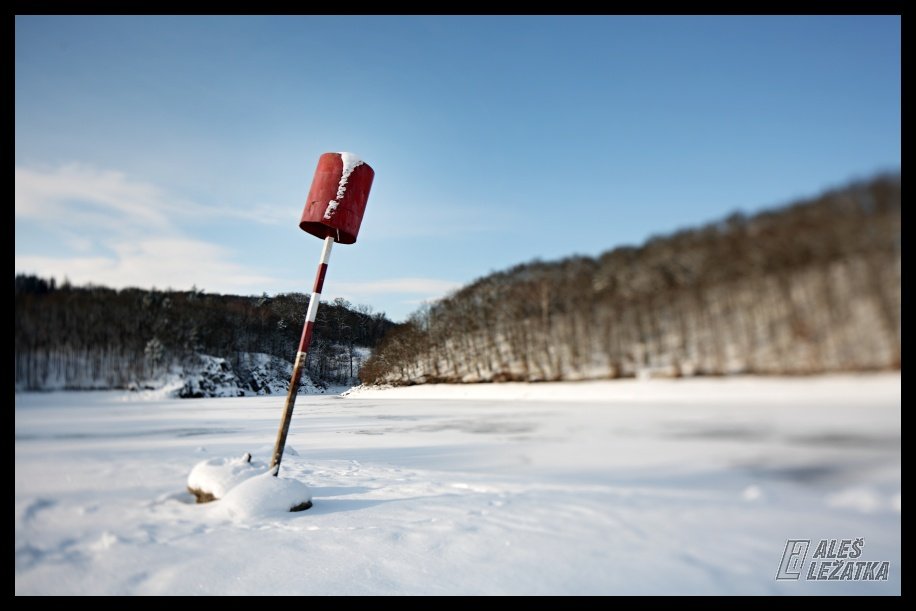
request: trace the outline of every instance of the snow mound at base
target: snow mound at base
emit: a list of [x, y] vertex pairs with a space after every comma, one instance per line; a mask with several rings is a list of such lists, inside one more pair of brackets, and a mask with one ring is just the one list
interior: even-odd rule
[[250, 453], [237, 458], [213, 458], [197, 463], [190, 472], [187, 483], [189, 489], [207, 492], [217, 499], [223, 498], [231, 489], [248, 479], [263, 473], [267, 470], [268, 465], [262, 461], [250, 458]]
[[312, 500], [308, 486], [297, 480], [275, 477], [270, 471], [248, 479], [231, 489], [219, 503], [220, 508], [233, 518], [268, 517], [288, 514], [292, 508]]

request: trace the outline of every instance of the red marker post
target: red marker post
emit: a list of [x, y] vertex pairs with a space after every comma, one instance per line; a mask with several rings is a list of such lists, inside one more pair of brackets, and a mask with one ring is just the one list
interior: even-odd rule
[[301, 378], [312, 336], [320, 298], [333, 243], [352, 244], [356, 241], [374, 176], [374, 170], [354, 154], [344, 153], [325, 153], [320, 157], [302, 216], [299, 224], [300, 228], [324, 241], [317, 273], [315, 279], [295, 360], [288, 392], [271, 460], [271, 467], [277, 467], [272, 474], [277, 475], [282, 458]]

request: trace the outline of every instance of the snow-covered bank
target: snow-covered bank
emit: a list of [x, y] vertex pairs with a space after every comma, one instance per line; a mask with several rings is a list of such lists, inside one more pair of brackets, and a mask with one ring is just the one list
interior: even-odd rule
[[344, 394], [351, 398], [394, 399], [454, 399], [512, 401], [627, 402], [633, 401], [702, 403], [707, 401], [722, 402], [772, 401], [783, 399], [795, 402], [811, 402], [834, 401], [865, 403], [873, 399], [879, 401], [900, 400], [900, 372], [883, 373], [839, 374], [805, 377], [732, 376], [728, 377], [702, 377], [671, 379], [628, 379], [597, 381], [530, 383], [518, 382], [462, 384], [428, 384], [408, 386], [359, 386]]
[[[191, 468], [204, 459], [251, 454], [267, 461], [283, 402], [277, 397], [129, 402], [121, 392], [17, 394], [15, 410], [15, 593], [192, 594], [442, 594], [453, 593], [604, 594], [645, 593], [680, 594], [899, 594], [901, 586], [900, 376], [887, 375], [779, 380], [687, 380], [665, 392], [667, 382], [650, 381], [641, 395], [584, 399], [589, 384], [532, 385], [539, 400], [408, 398], [393, 393], [446, 393], [445, 388], [421, 387], [300, 398], [291, 431], [281, 474], [309, 486], [315, 507], [301, 513], [264, 511], [263, 507], [193, 504], [183, 488]], [[889, 560], [888, 581], [775, 581], [787, 539], [852, 539], [864, 537], [863, 560]], [[511, 385], [459, 386], [461, 392], [520, 392]]]
[[[85, 354], [45, 354], [42, 358], [59, 361], [56, 367], [33, 367], [46, 375], [38, 377], [33, 370], [31, 380], [20, 379], [17, 360], [16, 391], [105, 390], [126, 389], [157, 397], [204, 398], [286, 394], [293, 363], [266, 353], [238, 352], [230, 359], [204, 354], [198, 354], [157, 367], [154, 372], [142, 378], [121, 369], [129, 369], [126, 359], [103, 376], [96, 371], [106, 360], [87, 351]], [[303, 376], [299, 392], [307, 394], [326, 393], [328, 384], [314, 382], [306, 372]], [[366, 358], [367, 348], [361, 352], [353, 351], [359, 358]]]

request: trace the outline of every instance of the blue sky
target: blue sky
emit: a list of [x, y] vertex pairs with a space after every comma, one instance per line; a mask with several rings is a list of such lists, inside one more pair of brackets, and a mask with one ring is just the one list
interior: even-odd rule
[[401, 320], [420, 304], [487, 273], [533, 259], [590, 254], [724, 216], [735, 209], [754, 211], [901, 165], [900, 17], [20, 17], [16, 17], [15, 64], [16, 270], [104, 284], [259, 294], [309, 290], [321, 242], [298, 229], [297, 221], [321, 152], [354, 151], [375, 168], [376, 178], [357, 244], [334, 249], [324, 296], [342, 296]]

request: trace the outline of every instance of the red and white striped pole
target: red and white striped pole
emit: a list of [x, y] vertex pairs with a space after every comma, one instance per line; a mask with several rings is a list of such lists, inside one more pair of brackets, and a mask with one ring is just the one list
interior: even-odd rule
[[273, 475], [277, 476], [282, 458], [294, 408], [295, 403], [301, 380], [301, 373], [304, 366], [311, 341], [320, 298], [331, 252], [335, 237], [327, 236], [324, 241], [321, 257], [307, 311], [303, 330], [297, 352], [288, 392], [271, 460], [270, 467], [278, 467], [273, 470]]

